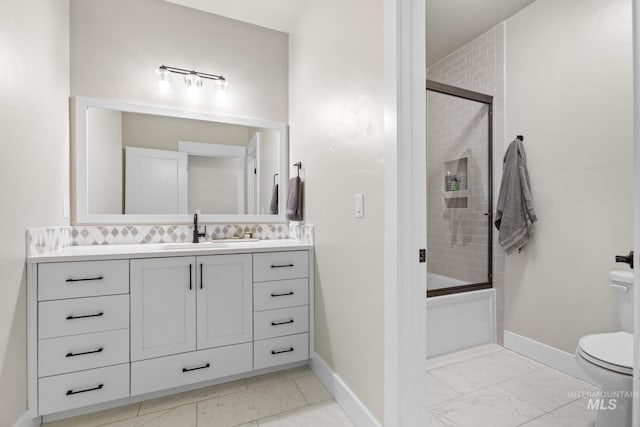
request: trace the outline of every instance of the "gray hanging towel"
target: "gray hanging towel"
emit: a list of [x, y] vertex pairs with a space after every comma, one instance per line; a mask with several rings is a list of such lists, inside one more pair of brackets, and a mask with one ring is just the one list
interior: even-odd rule
[[273, 186], [270, 207], [270, 214], [278, 214], [278, 183]]
[[533, 207], [529, 176], [526, 164], [526, 158], [523, 142], [516, 138], [508, 147], [503, 160], [503, 172], [498, 201], [495, 225], [499, 232], [498, 241], [507, 254], [520, 250], [527, 244], [533, 233], [533, 225], [537, 220]]
[[296, 221], [302, 221], [303, 217], [302, 208], [302, 182], [299, 176], [290, 179], [287, 203], [286, 210], [286, 216], [287, 220]]

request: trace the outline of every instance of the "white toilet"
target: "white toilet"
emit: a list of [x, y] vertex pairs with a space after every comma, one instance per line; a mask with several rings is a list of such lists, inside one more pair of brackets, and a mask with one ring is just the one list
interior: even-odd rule
[[627, 271], [611, 271], [610, 276], [610, 285], [615, 293], [621, 331], [617, 332], [588, 335], [581, 338], [576, 349], [576, 359], [578, 364], [591, 379], [600, 386], [601, 390], [600, 400], [596, 402], [596, 396], [590, 401], [592, 409], [598, 408], [596, 427], [631, 427], [632, 416], [633, 348], [633, 272]]

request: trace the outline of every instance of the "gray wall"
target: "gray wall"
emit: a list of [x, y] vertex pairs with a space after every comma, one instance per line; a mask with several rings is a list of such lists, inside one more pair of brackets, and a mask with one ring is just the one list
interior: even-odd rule
[[[159, 0], [71, 0], [71, 96], [87, 96], [225, 114], [251, 117], [288, 122], [288, 34], [198, 11]], [[199, 97], [189, 96], [180, 75], [172, 75], [173, 93], [169, 97], [157, 94], [156, 68], [163, 64], [176, 67], [223, 75], [229, 82], [229, 94], [227, 104], [219, 105], [213, 98], [213, 82], [205, 81]]]
[[608, 271], [614, 269], [625, 269], [624, 265], [613, 263], [614, 255], [628, 252], [632, 247], [633, 166], [632, 119], [632, 29], [630, 0], [538, 0], [507, 21], [506, 43], [507, 107], [507, 135], [524, 134], [535, 209], [539, 219], [533, 239], [523, 252], [506, 257], [505, 274], [506, 309], [505, 329], [572, 353], [581, 335], [617, 330], [613, 293], [608, 285]]
[[[351, 1], [329, 0], [310, 2], [295, 30], [290, 34], [290, 89], [291, 163], [302, 161], [303, 169], [301, 175], [305, 180], [305, 221], [316, 226], [316, 351], [379, 420], [383, 419], [384, 384], [383, 259], [384, 248], [383, 109], [383, 1], [357, 0]], [[354, 219], [354, 193], [365, 193], [365, 218]]]
[[25, 229], [29, 227], [56, 226], [68, 224], [68, 220], [63, 218], [63, 199], [68, 196], [69, 179], [68, 150], [69, 38], [68, 1], [33, 0], [28, 2], [5, 1], [0, 8], [0, 128], [3, 134], [0, 146], [0, 191], [4, 207], [0, 221], [2, 244], [0, 251], [0, 426], [11, 426], [26, 409], [26, 302], [25, 279]]

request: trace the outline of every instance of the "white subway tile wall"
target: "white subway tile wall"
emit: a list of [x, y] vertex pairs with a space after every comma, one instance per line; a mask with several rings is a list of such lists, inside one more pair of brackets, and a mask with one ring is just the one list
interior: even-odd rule
[[[477, 282], [486, 277], [487, 243], [487, 222], [482, 213], [486, 212], [487, 148], [487, 108], [475, 103], [429, 92], [428, 99], [428, 165], [429, 169], [428, 210], [428, 271], [470, 282]], [[493, 201], [495, 210], [502, 171], [502, 158], [505, 147], [515, 136], [506, 139], [504, 130], [505, 92], [505, 22], [494, 27], [427, 69], [428, 79], [493, 96]], [[467, 157], [467, 189], [460, 188], [455, 197], [468, 197], [468, 208], [446, 208], [445, 197], [450, 197], [454, 193], [445, 193], [445, 179], [447, 168], [452, 169], [450, 161]], [[496, 290], [496, 307], [498, 342], [503, 343], [504, 321], [504, 253], [497, 243], [497, 230], [493, 227], [493, 285]], [[452, 170], [452, 174], [460, 172]]]

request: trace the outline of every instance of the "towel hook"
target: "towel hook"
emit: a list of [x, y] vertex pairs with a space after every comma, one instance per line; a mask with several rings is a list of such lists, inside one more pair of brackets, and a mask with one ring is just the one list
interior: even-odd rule
[[300, 161], [294, 164], [292, 165], [297, 168], [297, 175], [299, 178], [300, 174], [300, 169], [302, 168], [302, 163]]
[[273, 184], [275, 187], [276, 183], [276, 177], [280, 175], [278, 173], [274, 173], [276, 174], [273, 174]]
[[520, 141], [524, 141], [524, 139], [523, 135], [518, 135], [517, 134], [516, 139], [519, 139]]

